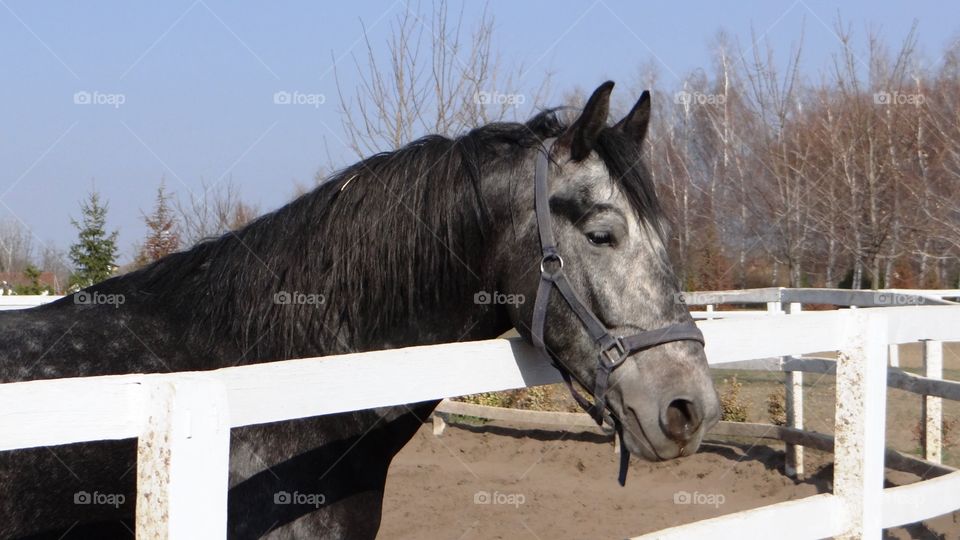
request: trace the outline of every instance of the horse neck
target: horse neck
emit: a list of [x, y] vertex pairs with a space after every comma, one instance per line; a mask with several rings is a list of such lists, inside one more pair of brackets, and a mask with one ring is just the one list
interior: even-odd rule
[[[129, 276], [127, 290], [143, 289], [168, 300], [167, 312], [175, 317], [191, 319], [185, 326], [190, 341], [213, 353], [217, 342], [229, 341], [248, 351], [245, 362], [315, 356], [496, 337], [510, 328], [510, 321], [495, 307], [474, 304], [474, 294], [493, 290], [492, 269], [487, 267], [481, 231], [469, 218], [457, 224], [456, 255], [450, 256], [446, 277], [429, 271], [433, 262], [416, 261], [417, 254], [403, 252], [411, 243], [382, 231], [368, 235], [369, 249], [376, 257], [357, 257], [353, 246], [331, 247], [330, 240], [313, 229], [309, 216], [331, 211], [336, 219], [350, 219], [342, 209], [325, 206], [316, 200], [328, 194], [318, 189], [275, 212], [262, 217], [244, 229], [179, 254], [174, 254], [155, 266]], [[388, 259], [398, 265], [412, 264], [422, 275], [390, 277], [374, 274], [387, 266]], [[323, 296], [322, 304], [275, 304], [277, 293]], [[370, 300], [381, 300], [397, 313], [385, 315], [379, 311], [388, 307]], [[396, 205], [396, 212], [409, 212], [401, 205]], [[338, 230], [333, 225], [319, 230]], [[449, 256], [444, 251], [431, 257]], [[456, 280], [449, 277], [453, 272], [459, 273]]]

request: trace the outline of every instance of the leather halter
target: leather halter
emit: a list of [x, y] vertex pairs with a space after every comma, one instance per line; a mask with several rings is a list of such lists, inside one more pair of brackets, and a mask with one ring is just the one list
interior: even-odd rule
[[[564, 262], [555, 243], [549, 206], [548, 180], [549, 153], [555, 139], [547, 139], [537, 158], [535, 172], [535, 210], [542, 254], [540, 265], [540, 281], [535, 301], [531, 332], [533, 345], [549, 358], [561, 374], [574, 399], [598, 424], [602, 425], [606, 408], [606, 397], [611, 373], [624, 363], [634, 353], [670, 342], [689, 340], [704, 344], [703, 335], [692, 320], [626, 336], [619, 336], [612, 334], [575, 292], [563, 270]], [[549, 352], [544, 342], [544, 331], [550, 294], [555, 287], [569, 307], [579, 319], [598, 349], [597, 364], [592, 404], [575, 389], [572, 383], [571, 371]], [[620, 420], [610, 415], [620, 439], [620, 450], [621, 454], [619, 480], [621, 485], [625, 484], [629, 453], [623, 441], [623, 427]]]

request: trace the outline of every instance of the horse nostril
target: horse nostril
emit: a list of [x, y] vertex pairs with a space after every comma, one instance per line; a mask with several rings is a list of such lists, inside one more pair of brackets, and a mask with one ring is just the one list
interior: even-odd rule
[[681, 443], [685, 443], [692, 438], [699, 428], [702, 421], [702, 417], [695, 403], [685, 399], [675, 399], [666, 407], [661, 420], [661, 426], [665, 434], [673, 440]]

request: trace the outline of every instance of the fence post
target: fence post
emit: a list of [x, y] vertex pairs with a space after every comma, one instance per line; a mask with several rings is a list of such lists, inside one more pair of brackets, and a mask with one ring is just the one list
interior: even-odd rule
[[138, 539], [218, 538], [225, 539], [227, 531], [227, 502], [230, 431], [227, 392], [222, 382], [195, 376], [155, 376], [144, 381], [146, 425], [138, 440], [137, 474], [136, 533]]
[[[924, 396], [922, 414], [925, 432], [923, 449], [925, 459], [937, 463], [941, 463], [942, 455], [942, 398], [933, 396]], [[941, 341], [931, 340], [923, 340], [923, 360], [925, 377], [939, 380], [943, 378], [943, 350]]]
[[847, 341], [838, 356], [836, 378], [835, 455], [834, 494], [843, 500], [848, 520], [847, 532], [837, 537], [846, 540], [880, 539], [882, 532], [881, 518], [884, 472], [887, 353], [885, 318], [884, 314], [851, 310], [850, 315]]
[[[785, 376], [785, 392], [786, 426], [803, 430], [803, 371], [786, 371]], [[785, 475], [802, 480], [804, 476], [804, 451], [803, 446], [785, 443]], [[787, 307], [787, 313], [793, 314], [800, 313], [802, 308], [800, 303], [789, 303]], [[790, 357], [783, 357], [781, 361], [787, 361]]]
[[441, 413], [434, 411], [432, 415], [433, 432], [434, 436], [438, 437], [442, 436], [445, 431], [447, 425]]

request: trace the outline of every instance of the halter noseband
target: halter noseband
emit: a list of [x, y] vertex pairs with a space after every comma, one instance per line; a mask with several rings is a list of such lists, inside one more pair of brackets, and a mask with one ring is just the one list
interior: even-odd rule
[[[533, 345], [549, 358], [561, 374], [574, 399], [599, 425], [603, 424], [610, 375], [617, 368], [633, 353], [670, 342], [687, 340], [705, 343], [702, 334], [693, 321], [679, 323], [627, 336], [617, 336], [611, 333], [574, 291], [563, 270], [564, 263], [555, 243], [549, 206], [547, 182], [550, 150], [555, 139], [547, 139], [538, 155], [535, 168], [535, 211], [542, 254], [540, 265], [540, 279], [534, 307], [531, 334]], [[549, 353], [544, 342], [544, 330], [550, 293], [554, 286], [579, 319], [598, 348], [598, 359], [592, 404], [574, 388], [570, 370]], [[611, 415], [620, 440], [621, 455], [619, 481], [621, 485], [625, 483], [629, 454], [623, 440], [623, 427], [620, 420]]]

